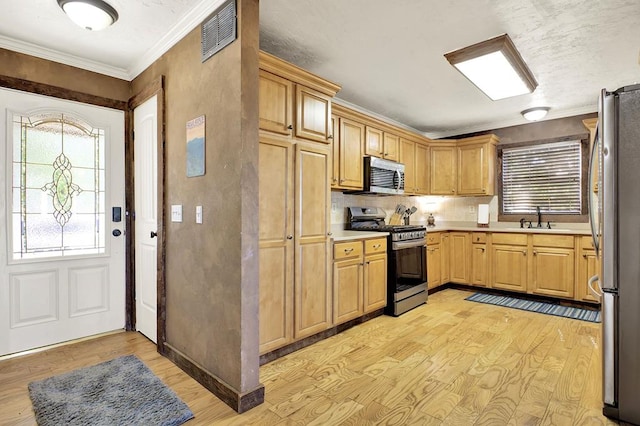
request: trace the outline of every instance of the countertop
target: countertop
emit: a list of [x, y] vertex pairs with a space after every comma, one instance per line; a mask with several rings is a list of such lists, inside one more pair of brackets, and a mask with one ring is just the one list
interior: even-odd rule
[[[580, 235], [591, 236], [591, 230], [588, 223], [552, 223], [552, 229], [542, 228], [520, 228], [518, 222], [497, 222], [491, 223], [489, 227], [480, 227], [474, 222], [459, 222], [442, 222], [438, 223], [433, 227], [427, 227], [427, 232], [465, 231], [466, 232], [492, 232], [515, 233], [538, 233], [568, 235]], [[332, 237], [333, 241], [341, 241], [382, 237], [389, 235], [388, 232], [353, 231], [344, 229], [344, 224], [332, 224]], [[411, 222], [411, 224], [426, 225], [425, 223], [417, 222]]]

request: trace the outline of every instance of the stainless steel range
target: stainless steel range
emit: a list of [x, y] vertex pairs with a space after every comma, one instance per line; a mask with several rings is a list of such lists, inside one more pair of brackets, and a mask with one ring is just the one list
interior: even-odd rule
[[347, 229], [365, 231], [376, 231], [389, 232], [388, 243], [387, 303], [385, 314], [396, 316], [425, 303], [427, 299], [426, 239], [426, 227], [419, 225], [385, 225], [385, 212], [381, 209], [373, 207], [348, 207], [348, 214]]

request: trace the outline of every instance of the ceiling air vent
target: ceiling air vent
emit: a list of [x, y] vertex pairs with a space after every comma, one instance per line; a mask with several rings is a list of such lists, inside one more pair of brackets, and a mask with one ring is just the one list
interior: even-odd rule
[[202, 25], [202, 62], [204, 62], [219, 51], [236, 39], [236, 4], [235, 0], [229, 0], [223, 4], [211, 15], [206, 19]]

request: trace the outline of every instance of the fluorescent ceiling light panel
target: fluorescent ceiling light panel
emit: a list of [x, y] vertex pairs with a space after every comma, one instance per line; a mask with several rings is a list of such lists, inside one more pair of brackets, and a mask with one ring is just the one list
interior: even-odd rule
[[457, 69], [492, 100], [497, 100], [533, 92], [537, 86], [537, 82], [513, 44], [507, 33], [474, 45], [445, 54], [445, 58]]

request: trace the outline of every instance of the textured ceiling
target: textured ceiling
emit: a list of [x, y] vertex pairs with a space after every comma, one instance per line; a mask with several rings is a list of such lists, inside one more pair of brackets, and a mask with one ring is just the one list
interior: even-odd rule
[[[547, 119], [596, 111], [600, 88], [612, 89], [640, 81], [640, 0], [634, 0], [341, 0], [262, 0], [260, 4], [261, 48], [341, 85], [339, 99], [419, 130], [434, 138], [525, 123], [519, 112], [529, 107], [542, 105], [552, 107]], [[53, 0], [0, 0], [0, 47], [22, 52], [126, 79], [133, 78], [220, 5], [222, 0], [107, 0], [120, 13], [120, 20], [102, 32], [89, 32], [72, 24]], [[508, 32], [540, 84], [534, 93], [494, 102], [490, 100], [447, 63], [442, 54]]]

